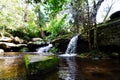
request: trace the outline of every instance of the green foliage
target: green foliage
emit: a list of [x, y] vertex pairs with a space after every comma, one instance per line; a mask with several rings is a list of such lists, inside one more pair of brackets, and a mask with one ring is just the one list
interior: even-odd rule
[[62, 10], [63, 5], [68, 1], [66, 0], [46, 0], [44, 3], [46, 4], [45, 9], [47, 12], [45, 13], [47, 13], [51, 16], [49, 17], [53, 17], [54, 18], [58, 12]]
[[28, 70], [29, 59], [29, 56], [27, 55], [25, 55], [24, 58], [25, 65]]
[[26, 52], [30, 50], [26, 47], [23, 47], [18, 51], [22, 52]]
[[26, 25], [26, 29], [25, 33], [26, 31], [26, 36], [30, 37], [31, 38], [39, 36], [39, 32], [40, 28], [36, 26], [34, 22], [33, 23], [29, 23], [27, 27]]
[[49, 51], [49, 52], [56, 53], [57, 53], [58, 50], [57, 45], [58, 47], [58, 43], [56, 43]]
[[64, 26], [65, 28], [65, 19], [67, 15], [64, 15], [64, 17], [60, 19], [58, 18], [55, 19], [50, 21], [50, 23], [47, 29], [47, 31], [51, 33], [51, 35], [47, 38], [51, 38], [49, 39], [53, 38], [57, 37], [55, 36], [61, 35], [65, 33]]
[[[14, 30], [18, 27], [23, 26], [24, 25], [23, 18], [23, 8], [20, 7], [18, 0], [11, 0], [13, 1], [9, 0], [0, 0], [0, 27], [5, 26], [6, 26], [6, 28]], [[14, 8], [13, 6], [14, 4]]]
[[13, 36], [17, 36], [25, 39], [28, 40], [31, 38], [39, 36], [39, 32], [40, 28], [36, 26], [37, 25], [33, 22], [31, 23], [30, 23], [26, 26], [18, 28], [15, 30], [9, 30], [9, 34], [10, 32]]
[[55, 53], [59, 50], [55, 47], [54, 47], [50, 49], [50, 52]]
[[34, 9], [37, 19], [36, 21], [35, 19], [36, 24], [40, 27], [43, 27], [47, 25], [45, 24], [47, 20], [47, 18], [46, 18], [44, 13], [42, 12], [41, 8], [41, 4], [39, 2], [37, 5], [36, 3], [35, 9], [35, 11]]
[[[25, 63], [28, 73], [29, 74], [34, 74], [38, 73], [43, 74], [48, 72], [52, 69], [53, 69], [57, 66], [58, 62], [58, 58], [55, 56], [44, 56], [30, 55], [24, 55], [24, 59]], [[32, 58], [35, 58], [36, 57], [38, 59], [40, 60], [30, 63], [32, 62], [30, 62]]]

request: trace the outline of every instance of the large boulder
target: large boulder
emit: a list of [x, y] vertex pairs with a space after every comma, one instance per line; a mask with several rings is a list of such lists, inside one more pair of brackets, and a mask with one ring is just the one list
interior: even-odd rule
[[58, 63], [58, 58], [55, 56], [50, 56], [36, 55], [25, 55], [24, 57], [25, 63], [28, 73], [28, 75], [40, 74], [41, 75], [45, 74], [51, 71], [57, 67]]
[[[59, 53], [64, 53], [66, 50], [71, 39], [74, 35], [72, 34], [67, 34], [69, 35], [65, 35], [61, 37], [59, 37], [52, 41], [53, 45], [55, 45], [55, 46], [58, 50]], [[88, 45], [88, 41], [84, 38], [80, 36], [82, 35], [79, 35], [77, 43], [77, 47], [76, 52], [79, 53], [89, 51]]]
[[24, 44], [25, 41], [24, 40], [19, 38], [20, 37], [9, 38], [11, 37], [0, 37], [0, 47], [2, 50], [3, 48], [5, 52], [12, 51], [19, 51], [19, 49], [23, 48], [21, 47], [26, 47], [28, 45]]
[[98, 34], [97, 33], [98, 36], [97, 37], [98, 43], [100, 50], [103, 50], [107, 52], [120, 52], [120, 20], [118, 19], [119, 20], [112, 21], [105, 23], [103, 23], [101, 27], [98, 27], [98, 32], [97, 30]]
[[0, 48], [4, 49], [6, 51], [10, 51], [12, 50], [15, 51], [13, 50], [18, 51], [20, 50], [17, 50], [23, 47], [26, 47], [28, 45], [24, 44], [18, 44], [7, 42], [0, 42]]

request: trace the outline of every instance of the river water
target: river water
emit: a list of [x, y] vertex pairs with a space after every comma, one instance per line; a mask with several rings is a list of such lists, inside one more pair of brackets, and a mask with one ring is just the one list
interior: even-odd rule
[[57, 70], [55, 70], [52, 72], [40, 77], [41, 76], [36, 76], [38, 75], [31, 76], [29, 80], [120, 80], [120, 61], [118, 60], [109, 60], [111, 59], [103, 60], [97, 60], [85, 59], [81, 59], [78, 57], [60, 57], [59, 60], [59, 65]]
[[53, 71], [47, 74], [39, 76], [37, 75], [28, 76], [24, 75], [26, 74], [25, 64], [24, 66], [23, 58], [18, 56], [14, 57], [8, 56], [10, 57], [3, 57], [5, 58], [0, 57], [0, 80], [120, 80], [120, 60], [114, 59], [98, 60], [86, 59], [82, 59], [78, 57], [59, 57], [59, 64], [56, 70]]

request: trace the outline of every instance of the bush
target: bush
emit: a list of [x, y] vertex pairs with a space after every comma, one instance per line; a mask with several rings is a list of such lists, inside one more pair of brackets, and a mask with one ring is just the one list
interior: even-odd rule
[[60, 19], [56, 18], [50, 21], [50, 23], [47, 29], [47, 32], [50, 32], [52, 34], [48, 36], [48, 39], [51, 39], [56, 37], [57, 36], [58, 36], [62, 34], [62, 36], [65, 32], [64, 28], [65, 24], [65, 19], [67, 15], [64, 16], [64, 17]]
[[38, 37], [39, 35], [40, 28], [33, 23], [28, 23], [28, 25], [23, 27], [16, 28], [15, 30], [9, 30], [9, 31], [13, 36], [17, 36], [24, 39], [29, 40], [31, 38]]

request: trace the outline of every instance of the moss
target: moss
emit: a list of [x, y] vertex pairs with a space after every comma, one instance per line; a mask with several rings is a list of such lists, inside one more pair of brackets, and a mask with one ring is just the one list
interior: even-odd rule
[[98, 24], [98, 27], [108, 26], [109, 25], [114, 24], [120, 21], [120, 19], [115, 19], [117, 20], [107, 21], [103, 23]]
[[[29, 75], [38, 74], [36, 73], [42, 74], [46, 73], [50, 71], [56, 67], [58, 63], [58, 58], [55, 56], [40, 56], [42, 57], [37, 56], [35, 57], [35, 55], [25, 55], [25, 64]], [[31, 62], [32, 57], [33, 58], [36, 58], [36, 61]], [[33, 60], [34, 60], [35, 59], [33, 59]]]
[[119, 53], [115, 52], [114, 52], [110, 54], [109, 53], [110, 58], [115, 58], [115, 59], [119, 58]]
[[25, 55], [24, 58], [26, 68], [28, 69], [29, 59], [28, 60], [28, 55]]
[[20, 52], [26, 52], [30, 50], [26, 47], [22, 47], [19, 51]]
[[79, 57], [82, 58], [87, 58], [92, 59], [96, 58], [103, 59], [108, 59], [110, 57], [105, 53], [101, 52], [97, 51], [99, 52], [94, 51], [90, 51], [92, 52], [80, 53]]
[[65, 39], [63, 40], [68, 39], [69, 39], [73, 37], [75, 35], [73, 34], [65, 34], [67, 35], [57, 36], [57, 38], [53, 39], [52, 42], [58, 41], [62, 39]]

